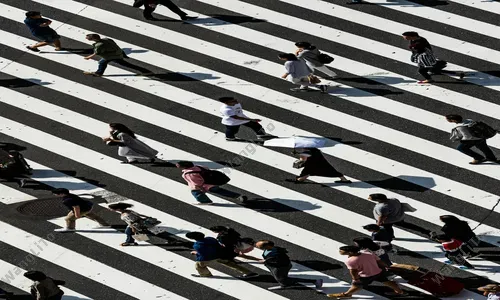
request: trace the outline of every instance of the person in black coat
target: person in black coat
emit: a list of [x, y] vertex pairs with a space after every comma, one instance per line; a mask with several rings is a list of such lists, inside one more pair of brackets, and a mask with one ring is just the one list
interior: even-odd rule
[[470, 227], [467, 222], [460, 220], [456, 217], [451, 215], [444, 215], [440, 216], [440, 220], [446, 224], [440, 229], [444, 234], [450, 238], [459, 240], [464, 243], [461, 248], [464, 252], [470, 256], [475, 256], [479, 254], [473, 250], [480, 244], [480, 241]]
[[338, 177], [342, 180], [335, 182], [337, 183], [352, 183], [344, 175], [336, 170], [328, 161], [323, 155], [319, 149], [315, 148], [309, 148], [304, 151], [300, 153], [300, 159], [303, 163], [303, 169], [299, 176], [295, 178], [295, 182], [301, 182], [306, 180], [310, 176], [334, 177]]
[[156, 8], [156, 6], [160, 4], [165, 6], [175, 13], [179, 15], [182, 20], [188, 20], [197, 18], [189, 16], [170, 0], [135, 0], [133, 6], [138, 8], [139, 7], [144, 6], [144, 10], [143, 14], [146, 20], [157, 20], [152, 15], [152, 14]]

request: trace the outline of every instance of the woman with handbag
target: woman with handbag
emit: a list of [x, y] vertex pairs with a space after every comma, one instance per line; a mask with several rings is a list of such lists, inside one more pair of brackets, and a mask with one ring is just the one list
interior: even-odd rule
[[139, 244], [134, 240], [134, 235], [139, 234], [146, 234], [151, 233], [156, 234], [160, 231], [152, 228], [161, 223], [154, 218], [142, 215], [130, 209], [134, 205], [126, 203], [114, 203], [107, 206], [112, 211], [120, 212], [120, 219], [127, 223], [127, 226], [125, 230], [126, 240], [121, 246], [136, 246]]
[[325, 74], [330, 78], [327, 79], [333, 80], [337, 79], [338, 75], [333, 71], [328, 68], [324, 65], [332, 62], [333, 58], [325, 54], [322, 54], [317, 47], [313, 45], [308, 42], [296, 42], [295, 45], [297, 49], [295, 53], [299, 59], [304, 60], [311, 72], [313, 72], [316, 70], [321, 72]]
[[299, 160], [295, 161], [293, 167], [298, 169], [303, 168], [303, 169], [299, 176], [295, 178], [295, 182], [303, 182], [310, 176], [333, 177], [338, 177], [341, 179], [338, 181], [334, 181], [337, 183], [352, 183], [344, 175], [336, 170], [328, 161], [323, 155], [319, 149], [315, 148], [309, 148], [299, 154], [300, 156]]
[[23, 274], [23, 275], [34, 282], [30, 289], [33, 299], [40, 300], [61, 300], [64, 294], [64, 293], [59, 287], [59, 285], [64, 285], [66, 282], [59, 280], [55, 280], [51, 278], [46, 276], [43, 272], [37, 271], [29, 271]]
[[119, 123], [109, 123], [110, 131], [110, 136], [103, 138], [103, 140], [110, 146], [119, 146], [118, 151], [118, 155], [121, 156], [126, 157], [127, 161], [121, 163], [137, 164], [140, 160], [147, 160], [152, 164], [155, 160], [156, 156], [159, 152], [147, 145], [143, 142], [137, 139], [134, 132], [124, 125]]
[[297, 58], [295, 54], [291, 53], [282, 53], [278, 55], [279, 59], [286, 61], [284, 65], [286, 70], [285, 74], [280, 77], [285, 79], [295, 84], [301, 85], [299, 88], [292, 88], [291, 91], [310, 91], [309, 86], [317, 84], [322, 93], [326, 93], [329, 87], [325, 85], [318, 85], [321, 82], [317, 77], [311, 74], [311, 72], [304, 61]]

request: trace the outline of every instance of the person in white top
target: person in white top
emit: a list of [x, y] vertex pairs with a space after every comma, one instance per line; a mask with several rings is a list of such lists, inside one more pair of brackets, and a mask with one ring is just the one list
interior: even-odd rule
[[237, 140], [236, 136], [235, 136], [238, 132], [241, 125], [248, 127], [254, 131], [258, 139], [270, 137], [265, 131], [263, 127], [258, 123], [262, 120], [248, 118], [243, 112], [242, 107], [238, 100], [233, 97], [222, 97], [218, 100], [224, 104], [220, 107], [220, 111], [223, 117], [221, 123], [225, 125], [226, 129], [225, 133], [227, 141], [233, 141]]
[[[287, 72], [280, 77], [285, 79], [295, 84], [301, 85], [299, 88], [293, 88], [289, 90], [293, 91], [309, 91], [309, 85], [311, 85], [309, 78], [309, 75], [312, 75], [312, 71], [309, 69], [304, 60], [299, 60], [294, 53], [282, 53], [278, 55], [279, 59], [286, 61], [284, 66]], [[325, 85], [318, 85], [322, 93], [326, 93], [329, 87]]]
[[324, 63], [320, 60], [321, 53], [316, 46], [312, 45], [308, 42], [296, 42], [295, 45], [298, 49], [295, 51], [296, 57], [304, 61], [312, 73], [315, 69], [329, 76], [329, 79], [335, 79], [339, 76], [335, 72], [326, 67]]

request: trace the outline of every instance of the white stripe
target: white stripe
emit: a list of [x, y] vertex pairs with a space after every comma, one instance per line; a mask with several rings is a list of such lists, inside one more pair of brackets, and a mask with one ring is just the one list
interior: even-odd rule
[[[130, 165], [118, 164], [116, 160], [93, 151], [13, 121], [0, 117], [0, 126], [11, 129], [4, 134], [14, 136], [27, 142], [102, 171], [176, 199], [186, 203], [193, 203], [192, 197], [187, 193], [184, 185], [172, 180]], [[335, 257], [338, 247], [338, 243], [319, 235], [252, 210], [246, 209], [218, 197], [212, 196], [213, 202], [223, 205], [203, 206], [198, 206], [199, 209], [205, 210], [284, 239], [299, 245], [307, 245], [310, 250]], [[403, 239], [392, 243], [410, 250], [443, 263], [446, 259], [440, 252], [435, 252], [437, 244], [405, 231], [395, 228], [395, 234]], [[361, 232], [360, 226], [373, 222], [373, 220], [346, 210], [330, 211], [329, 219], [343, 219], [344, 225]], [[500, 275], [490, 275], [491, 271], [500, 270], [500, 266], [492, 262], [481, 260], [482, 266], [489, 267], [488, 272], [478, 269], [468, 271], [481, 276], [487, 276], [493, 280], [500, 281]], [[231, 209], [227, 210], [227, 205], [231, 205]]]
[[[34, 282], [24, 277], [23, 274], [27, 271], [17, 266], [4, 261], [0, 259], [0, 269], [2, 272], [0, 275], [0, 281], [24, 291], [30, 293], [30, 288], [33, 283]], [[63, 286], [59, 286], [64, 292], [63, 300], [83, 300], [92, 299], [88, 297], [73, 291]], [[50, 277], [54, 277], [54, 279], [62, 280], [62, 278], [58, 278], [56, 274], [46, 274]], [[25, 194], [26, 197], [30, 195]]]
[[[140, 299], [171, 299], [186, 300], [186, 299], [159, 287], [125, 273], [112, 268], [95, 260], [68, 249], [60, 246], [50, 241], [56, 238], [54, 234], [49, 233], [46, 238], [42, 238], [8, 224], [0, 221], [0, 230], [2, 233], [2, 241], [12, 246], [29, 253], [37, 253], [36, 256], [66, 269], [71, 268], [70, 270], [90, 279], [100, 283], [121, 292]], [[43, 249], [39, 251], [39, 247]]]
[[[30, 195], [23, 193], [4, 185], [0, 185], [0, 202], [4, 203], [5, 204], [11, 204], [16, 203], [33, 200], [37, 198], [35, 198]], [[1, 97], [0, 100], [1, 102]]]
[[488, 1], [488, 0], [484, 1], [478, 0], [479, 1], [463, 0], [450, 0], [448, 1], [459, 3], [459, 4], [469, 6], [478, 9], [497, 14], [500, 14], [500, 4], [496, 1], [492, 0]]

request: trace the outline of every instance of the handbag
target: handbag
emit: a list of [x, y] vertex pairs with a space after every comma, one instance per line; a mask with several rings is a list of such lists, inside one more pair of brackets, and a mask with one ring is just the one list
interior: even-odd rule
[[313, 75], [308, 75], [308, 79], [311, 85], [312, 84], [319, 84], [321, 81], [317, 76]]
[[415, 212], [417, 209], [411, 206], [410, 204], [406, 203], [401, 203], [402, 208], [404, 212]]
[[322, 53], [318, 55], [318, 60], [323, 64], [328, 64], [334, 61], [334, 58], [326, 54]]
[[149, 239], [149, 237], [145, 234], [137, 234], [133, 235], [133, 238], [138, 241], [148, 241]]
[[293, 168], [300, 169], [304, 167], [305, 165], [305, 161], [303, 160], [297, 159], [299, 160], [294, 161], [293, 164]]

